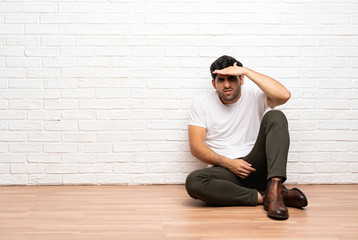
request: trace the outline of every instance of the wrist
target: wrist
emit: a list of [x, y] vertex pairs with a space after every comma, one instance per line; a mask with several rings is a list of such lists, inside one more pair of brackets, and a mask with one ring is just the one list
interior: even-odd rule
[[252, 71], [252, 70], [246, 67], [242, 67], [243, 69], [243, 75], [247, 76], [250, 75], [250, 71]]
[[229, 169], [230, 168], [230, 164], [232, 160], [232, 159], [222, 156], [221, 156], [220, 160], [220, 164], [221, 166]]

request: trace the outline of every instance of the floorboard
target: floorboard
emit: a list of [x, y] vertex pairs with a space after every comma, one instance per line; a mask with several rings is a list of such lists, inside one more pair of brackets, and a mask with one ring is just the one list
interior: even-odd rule
[[250, 207], [216, 207], [210, 206], [198, 200], [191, 199], [186, 193], [183, 185], [156, 185], [152, 186], [22, 186], [0, 187], [0, 240], [39, 240], [76, 239], [135, 240], [140, 239], [149, 240], [153, 239], [186, 240], [211, 240], [256, 239], [319, 239], [331, 240], [342, 239], [358, 239], [358, 185], [303, 185], [298, 187], [308, 196], [309, 204], [305, 209], [289, 208], [290, 219], [283, 221], [276, 221], [268, 218], [262, 206]]

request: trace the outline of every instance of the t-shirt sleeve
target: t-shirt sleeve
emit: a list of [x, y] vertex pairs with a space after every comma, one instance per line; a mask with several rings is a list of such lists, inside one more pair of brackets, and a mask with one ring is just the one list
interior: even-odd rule
[[269, 108], [267, 101], [267, 95], [262, 91], [261, 90], [258, 96], [259, 102], [259, 103], [262, 107], [264, 112], [265, 111]]
[[260, 112], [264, 113], [269, 107], [267, 101], [267, 95], [256, 85], [252, 84], [251, 86], [254, 93], [255, 98], [257, 101], [257, 106], [260, 111]]
[[195, 98], [192, 104], [189, 118], [189, 122], [188, 125], [190, 125], [202, 127], [206, 128], [206, 117], [204, 105], [200, 98]]

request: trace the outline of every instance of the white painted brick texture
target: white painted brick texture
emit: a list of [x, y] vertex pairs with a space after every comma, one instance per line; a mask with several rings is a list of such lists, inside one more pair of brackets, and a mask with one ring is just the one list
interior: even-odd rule
[[235, 0], [221, 1], [194, 0], [178, 1], [165, 0], [57, 1], [27, 1], [0, 1], [0, 185], [117, 184], [182, 184], [190, 171], [206, 166], [190, 155], [187, 136], [187, 120], [192, 99], [198, 94], [211, 90], [209, 66], [218, 57], [225, 54], [235, 56], [246, 66], [275, 78], [291, 90], [292, 98], [286, 105], [279, 107], [288, 116], [291, 135], [291, 144], [288, 163], [288, 182], [306, 184], [358, 183], [358, 2], [353, 0], [305, 1], [264, 0], [250, 1]]

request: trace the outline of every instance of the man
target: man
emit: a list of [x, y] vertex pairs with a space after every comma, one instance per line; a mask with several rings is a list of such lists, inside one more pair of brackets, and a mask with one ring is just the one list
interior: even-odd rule
[[[262, 203], [270, 218], [283, 220], [289, 217], [287, 206], [301, 208], [307, 206], [306, 196], [298, 189], [286, 189], [282, 184], [286, 179], [286, 170], [289, 141], [288, 125], [286, 117], [281, 111], [273, 110], [266, 112], [266, 110], [283, 104], [289, 100], [291, 94], [284, 86], [274, 79], [244, 67], [239, 61], [229, 56], [222, 56], [212, 63], [210, 69], [212, 76], [212, 84], [215, 91], [198, 96], [194, 101], [191, 110], [188, 130], [191, 153], [200, 160], [213, 166], [208, 168], [197, 170], [189, 174], [185, 184], [188, 194], [193, 198], [202, 200], [212, 205], [239, 206], [254, 206]], [[244, 84], [245, 75], [250, 81]]]

